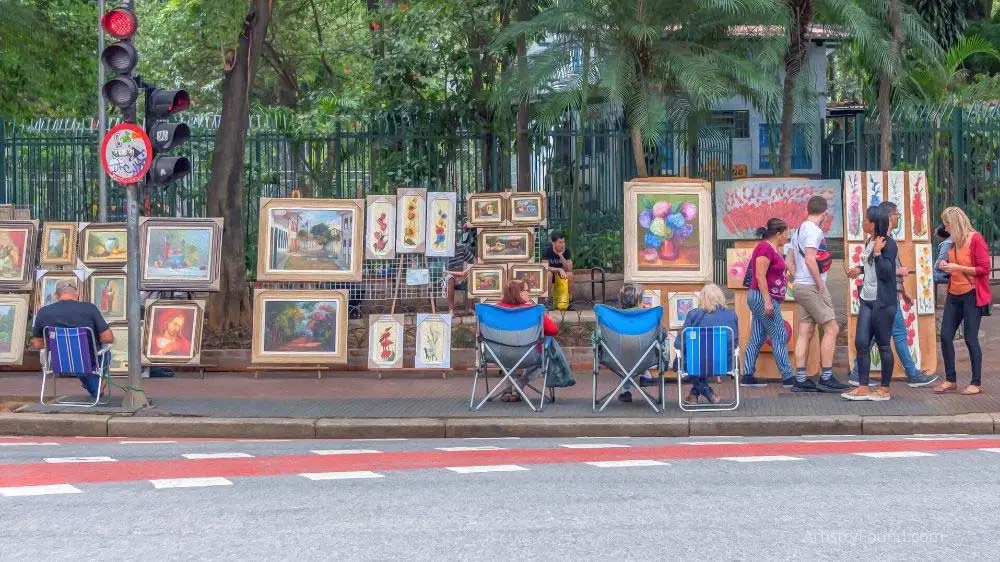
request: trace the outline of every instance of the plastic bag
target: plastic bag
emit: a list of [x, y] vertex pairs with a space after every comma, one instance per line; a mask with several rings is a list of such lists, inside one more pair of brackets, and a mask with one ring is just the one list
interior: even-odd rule
[[558, 310], [567, 310], [569, 305], [570, 298], [569, 287], [569, 283], [568, 279], [558, 276], [557, 275], [553, 282], [552, 289], [552, 296], [555, 308]]

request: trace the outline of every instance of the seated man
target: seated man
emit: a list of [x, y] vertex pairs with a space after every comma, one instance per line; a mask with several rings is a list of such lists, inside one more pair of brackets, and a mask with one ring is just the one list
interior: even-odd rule
[[554, 231], [550, 236], [551, 244], [544, 251], [542, 257], [548, 264], [549, 270], [562, 278], [571, 279], [573, 272], [572, 251], [568, 248], [564, 234], [558, 231]]
[[[64, 280], [57, 283], [54, 295], [56, 301], [39, 309], [34, 317], [31, 345], [32, 349], [39, 350], [44, 348], [45, 329], [49, 327], [74, 328], [90, 328], [98, 339], [100, 344], [110, 344], [114, 342], [114, 335], [98, 308], [92, 303], [79, 301], [79, 294], [76, 282], [72, 280]], [[84, 387], [92, 397], [97, 398], [98, 378], [92, 375], [79, 377]]]

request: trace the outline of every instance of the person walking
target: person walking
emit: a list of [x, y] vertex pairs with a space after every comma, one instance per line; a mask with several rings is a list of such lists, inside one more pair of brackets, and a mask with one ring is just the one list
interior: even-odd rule
[[979, 341], [979, 330], [982, 316], [990, 313], [992, 295], [989, 280], [991, 272], [991, 259], [986, 241], [980, 233], [973, 229], [968, 217], [963, 210], [957, 207], [947, 207], [941, 216], [946, 230], [950, 233], [953, 244], [948, 253], [948, 260], [939, 262], [938, 267], [949, 275], [948, 290], [941, 322], [940, 337], [946, 380], [933, 390], [937, 393], [945, 393], [957, 389], [955, 360], [954, 339], [958, 326], [962, 325], [964, 338], [969, 354], [972, 371], [971, 383], [961, 392], [964, 396], [981, 394], [982, 350]]
[[748, 301], [752, 316], [751, 335], [745, 352], [744, 373], [739, 384], [746, 387], [766, 386], [755, 377], [757, 360], [766, 337], [770, 337], [774, 358], [783, 380], [794, 385], [794, 375], [789, 361], [787, 345], [788, 335], [780, 309], [786, 295], [786, 268], [784, 259], [779, 250], [788, 242], [788, 225], [781, 219], [771, 218], [764, 227], [758, 228], [757, 233], [761, 240], [752, 253], [749, 265], [751, 273]]

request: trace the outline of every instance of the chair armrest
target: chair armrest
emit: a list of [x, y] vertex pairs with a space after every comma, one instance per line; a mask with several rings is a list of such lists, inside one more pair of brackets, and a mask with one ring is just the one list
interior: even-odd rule
[[111, 344], [102, 344], [100, 348], [99, 348], [97, 352], [97, 356], [100, 357], [104, 355], [105, 354], [110, 352], [112, 348]]

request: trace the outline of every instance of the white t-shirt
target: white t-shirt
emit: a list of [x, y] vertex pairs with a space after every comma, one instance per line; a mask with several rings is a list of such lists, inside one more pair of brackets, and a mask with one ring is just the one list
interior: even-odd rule
[[[809, 248], [820, 250], [826, 250], [827, 248], [825, 236], [821, 228], [814, 223], [807, 220], [793, 233], [791, 243], [792, 251], [794, 255], [796, 270], [794, 280], [794, 284], [812, 285], [816, 284], [805, 263], [804, 254], [805, 250]], [[822, 280], [826, 283], [827, 273], [821, 273]]]

